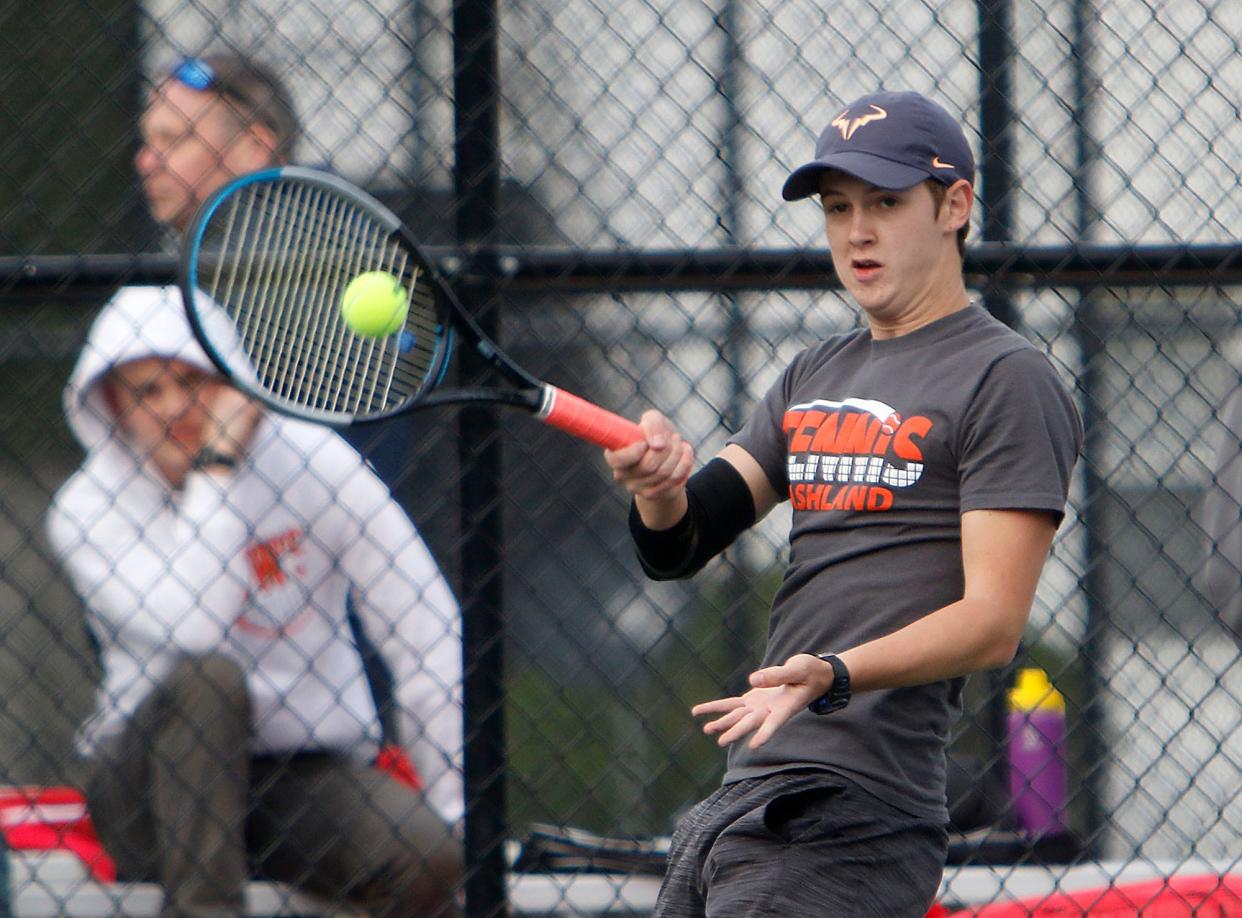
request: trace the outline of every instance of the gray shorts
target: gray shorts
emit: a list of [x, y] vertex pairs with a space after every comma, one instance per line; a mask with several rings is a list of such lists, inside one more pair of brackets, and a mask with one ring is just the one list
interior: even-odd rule
[[743, 916], [838, 916], [852, 918], [923, 918], [938, 891], [947, 849], [947, 831], [941, 820], [907, 815], [837, 774], [825, 771], [796, 771], [740, 781], [725, 786], [688, 812], [674, 834], [669, 865], [654, 915], [665, 918], [739, 918]]

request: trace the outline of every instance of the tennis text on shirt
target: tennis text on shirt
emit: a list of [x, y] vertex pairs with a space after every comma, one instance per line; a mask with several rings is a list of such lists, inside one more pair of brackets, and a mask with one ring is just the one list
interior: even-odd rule
[[784, 412], [783, 428], [788, 438], [787, 475], [791, 505], [796, 510], [883, 512], [892, 509], [895, 489], [907, 488], [918, 482], [924, 469], [924, 456], [919, 444], [932, 431], [933, 421], [919, 414], [905, 419], [892, 407], [880, 401], [850, 397], [840, 401], [818, 399], [791, 407]]

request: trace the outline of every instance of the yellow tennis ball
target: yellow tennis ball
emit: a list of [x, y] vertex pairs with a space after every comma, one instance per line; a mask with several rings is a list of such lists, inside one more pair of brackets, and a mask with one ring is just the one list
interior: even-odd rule
[[408, 296], [406, 290], [397, 277], [382, 271], [369, 271], [356, 276], [346, 287], [341, 300], [340, 309], [342, 318], [349, 328], [359, 335], [371, 337], [381, 337], [395, 334], [404, 326], [408, 310]]

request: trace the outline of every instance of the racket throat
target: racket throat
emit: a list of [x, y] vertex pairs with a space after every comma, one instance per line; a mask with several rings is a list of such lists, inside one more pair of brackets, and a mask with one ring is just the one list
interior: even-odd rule
[[548, 384], [544, 384], [539, 387], [538, 400], [534, 415], [539, 421], [547, 421], [553, 414], [557, 397], [559, 390]]

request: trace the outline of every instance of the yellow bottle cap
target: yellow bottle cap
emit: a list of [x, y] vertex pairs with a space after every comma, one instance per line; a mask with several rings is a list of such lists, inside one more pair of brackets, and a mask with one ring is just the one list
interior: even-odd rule
[[1046, 672], [1040, 668], [1032, 667], [1019, 670], [1016, 686], [1008, 692], [1011, 709], [1021, 711], [1048, 710], [1065, 711], [1064, 697], [1052, 685]]

